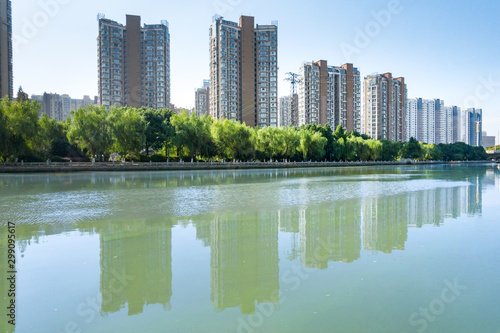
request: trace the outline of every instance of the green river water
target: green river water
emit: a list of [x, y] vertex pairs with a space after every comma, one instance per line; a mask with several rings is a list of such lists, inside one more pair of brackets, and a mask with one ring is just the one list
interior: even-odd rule
[[[0, 289], [1, 313], [0, 332], [81, 333], [176, 332], [372, 332], [376, 333], [445, 332], [500, 332], [500, 171], [495, 164], [471, 166], [428, 166], [269, 170], [49, 174], [0, 175]], [[8, 221], [15, 222], [16, 250], [16, 326], [9, 325], [8, 236]]]

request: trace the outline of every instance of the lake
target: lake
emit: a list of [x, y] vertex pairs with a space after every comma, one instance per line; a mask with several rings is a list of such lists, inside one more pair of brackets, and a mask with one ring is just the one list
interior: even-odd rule
[[[414, 166], [267, 170], [46, 174], [0, 175], [0, 252], [1, 332], [106, 332], [397, 332], [500, 332], [500, 171], [495, 164], [478, 165]], [[16, 250], [16, 327], [7, 323], [8, 289], [8, 221], [15, 222]]]

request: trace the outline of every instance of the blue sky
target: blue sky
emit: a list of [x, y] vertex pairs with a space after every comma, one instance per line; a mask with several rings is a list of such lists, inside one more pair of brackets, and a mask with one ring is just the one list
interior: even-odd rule
[[125, 24], [125, 14], [141, 15], [143, 23], [156, 23], [165, 19], [170, 22], [172, 102], [179, 106], [194, 106], [194, 90], [209, 76], [208, 31], [213, 15], [218, 13], [230, 20], [237, 21], [240, 15], [253, 15], [257, 24], [268, 24], [275, 20], [279, 21], [279, 55], [280, 95], [289, 94], [289, 85], [283, 81], [286, 72], [296, 71], [304, 61], [324, 59], [335, 65], [351, 62], [360, 69], [362, 76], [377, 72], [391, 72], [396, 76], [405, 76], [410, 97], [443, 98], [447, 105], [483, 107], [484, 119], [483, 129], [496, 136], [500, 128], [500, 27], [497, 23], [500, 10], [500, 2], [488, 0], [469, 1], [401, 0], [266, 1], [262, 0], [193, 0], [189, 1], [151, 0], [136, 1], [126, 0], [14, 0], [13, 5], [13, 32], [17, 42], [14, 48], [14, 75], [15, 91], [20, 84], [29, 95], [47, 92], [67, 93], [74, 97], [97, 94], [97, 13], [103, 13], [109, 18]]

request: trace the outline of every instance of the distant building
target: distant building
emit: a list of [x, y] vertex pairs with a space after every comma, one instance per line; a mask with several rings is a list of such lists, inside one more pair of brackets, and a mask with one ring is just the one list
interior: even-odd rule
[[367, 135], [374, 139], [386, 139], [394, 141], [404, 141], [406, 138], [405, 122], [406, 118], [405, 114], [406, 108], [407, 89], [404, 78], [393, 78], [391, 73], [375, 74], [367, 76], [364, 81], [365, 89], [365, 97], [362, 133]]
[[170, 104], [170, 39], [168, 21], [163, 21], [159, 24], [141, 26], [141, 16], [126, 15], [126, 26], [105, 18], [100, 14], [99, 19], [98, 51], [99, 71], [99, 103], [107, 108], [114, 106], [146, 107], [155, 109], [168, 108]]
[[412, 137], [419, 141], [431, 144], [452, 143], [453, 139], [453, 113], [454, 107], [444, 107], [444, 100], [436, 99], [431, 99], [413, 98], [407, 100], [406, 107], [406, 142]]
[[285, 96], [280, 98], [279, 109], [279, 127], [294, 127], [298, 126], [298, 94], [294, 94], [293, 96]]
[[13, 61], [12, 38], [12, 9], [10, 0], [0, 0], [0, 19], [1, 23], [0, 30], [0, 98], [7, 96], [12, 100], [14, 96], [13, 87]]
[[460, 142], [461, 138], [461, 108], [456, 106], [451, 106], [452, 112], [452, 143]]
[[482, 145], [484, 148], [488, 148], [493, 147], [496, 145], [496, 137], [494, 136], [488, 136], [486, 131], [483, 131], [482, 134]]
[[462, 120], [461, 124], [462, 128], [461, 133], [462, 137], [461, 141], [472, 146], [482, 146], [482, 109], [470, 108], [462, 111]]
[[360, 72], [351, 64], [345, 64], [341, 66], [329, 66], [326, 60], [321, 60], [316, 62], [305, 63], [301, 68], [301, 80], [299, 84], [299, 90], [298, 125], [313, 124], [324, 125], [329, 124], [334, 130], [339, 124], [349, 131], [361, 132], [361, 95]]
[[65, 119], [64, 116], [62, 104], [62, 99], [61, 95], [57, 94], [48, 93], [44, 93], [43, 98], [43, 107], [41, 112], [47, 114], [50, 119], [54, 119], [58, 121], [62, 121]]
[[32, 101], [36, 101], [42, 105], [41, 112], [47, 114], [50, 119], [55, 119], [59, 121], [63, 121], [70, 116], [71, 111], [77, 110], [80, 108], [85, 107], [89, 105], [95, 105], [94, 102], [96, 98], [92, 99], [86, 95], [81, 99], [72, 99], [68, 94], [61, 94], [45, 93], [42, 95], [32, 95], [31, 98]]
[[239, 23], [228, 21], [216, 15], [210, 28], [210, 115], [216, 119], [229, 119], [243, 122], [252, 127], [278, 126], [278, 87], [277, 83], [278, 61], [278, 47], [277, 22], [270, 25], [254, 25], [254, 17], [242, 16]]
[[204, 80], [203, 85], [204, 86], [195, 90], [195, 108], [197, 116], [202, 116], [206, 114], [208, 115], [210, 110], [209, 106], [210, 106], [209, 102], [210, 92], [210, 81], [208, 80]]

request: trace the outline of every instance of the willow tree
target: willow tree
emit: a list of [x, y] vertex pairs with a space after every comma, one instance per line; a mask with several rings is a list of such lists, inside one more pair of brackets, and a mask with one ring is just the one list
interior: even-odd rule
[[172, 116], [171, 123], [175, 131], [173, 142], [177, 149], [178, 156], [181, 158], [187, 156], [189, 156], [194, 159], [198, 157], [202, 157], [206, 158], [214, 155], [215, 147], [211, 133], [212, 118], [207, 116], [197, 117], [193, 112], [190, 117], [184, 110], [181, 114]]
[[40, 108], [39, 104], [35, 102], [24, 101], [20, 102], [14, 101], [10, 101], [7, 97], [0, 101], [0, 137], [2, 141], [0, 148], [3, 160], [9, 157], [22, 157], [32, 153], [33, 146], [38, 136], [39, 126], [38, 122], [39, 118], [38, 115]]
[[144, 145], [146, 124], [137, 109], [131, 108], [112, 108], [109, 117], [110, 128], [113, 141], [113, 147], [115, 151], [121, 154], [130, 154], [137, 157]]
[[103, 155], [109, 151], [113, 143], [111, 132], [111, 125], [109, 119], [109, 112], [103, 107], [89, 106], [72, 112], [72, 118], [68, 130], [68, 138], [70, 143], [78, 145], [82, 150], [85, 149], [90, 153], [91, 157]]

